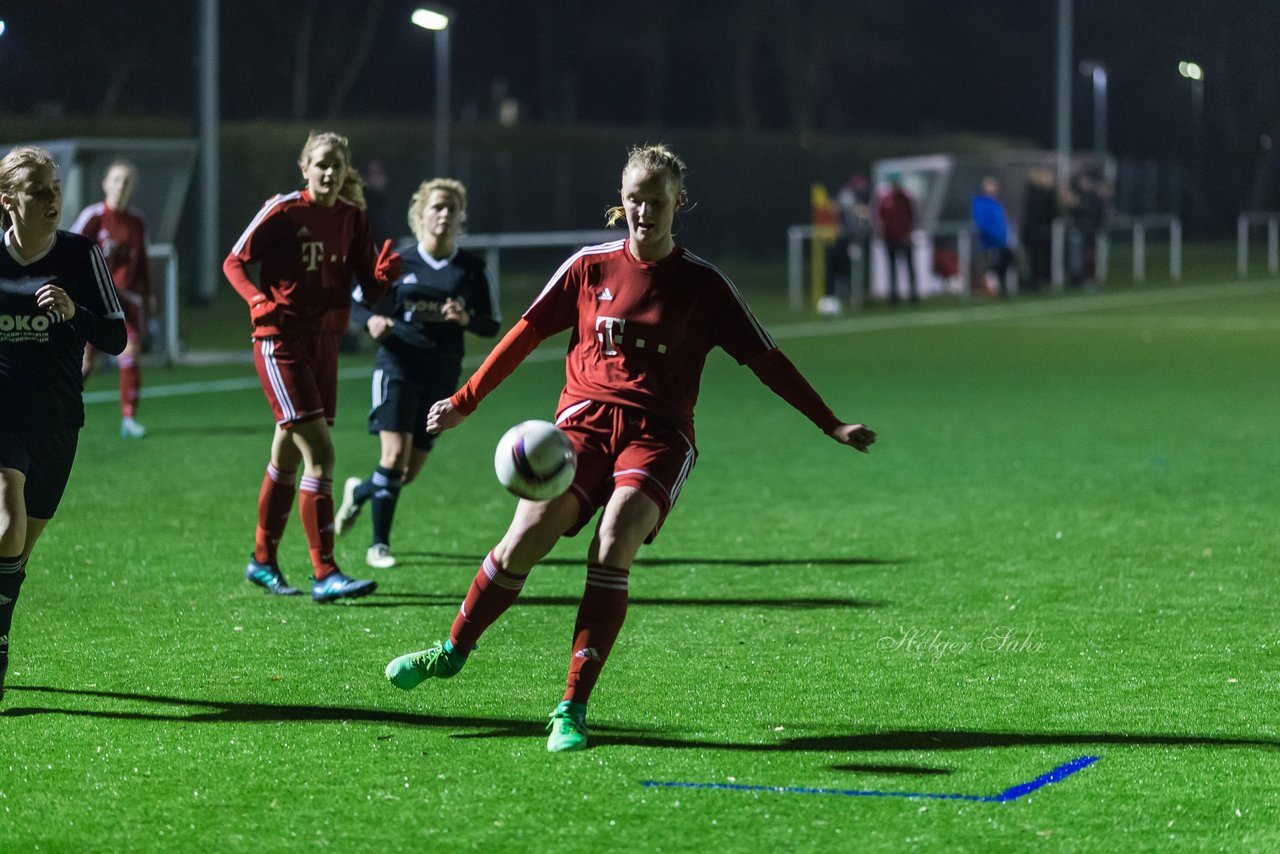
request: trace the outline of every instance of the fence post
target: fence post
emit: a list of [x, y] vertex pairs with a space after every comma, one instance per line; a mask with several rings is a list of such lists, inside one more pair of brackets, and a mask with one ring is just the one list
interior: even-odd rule
[[1246, 278], [1248, 273], [1248, 219], [1245, 214], [1239, 214], [1237, 222], [1237, 272], [1239, 278]]
[[1108, 277], [1110, 240], [1109, 235], [1105, 228], [1098, 231], [1095, 240], [1095, 278], [1099, 284], [1105, 283]]
[[1272, 215], [1267, 221], [1268, 233], [1268, 270], [1273, 275], [1280, 272], [1280, 217]]
[[802, 310], [804, 304], [803, 295], [803, 244], [805, 227], [794, 225], [787, 228], [788, 287], [789, 303], [790, 311], [797, 312]]
[[1181, 281], [1182, 273], [1182, 228], [1180, 219], [1174, 216], [1170, 223], [1170, 275], [1172, 280], [1176, 282]]
[[1065, 283], [1066, 224], [1064, 219], [1060, 217], [1054, 219], [1051, 224], [1051, 289], [1055, 291], [1063, 290]]
[[487, 270], [494, 287], [500, 289], [500, 249], [496, 246], [490, 246], [486, 251], [486, 264]]
[[1140, 221], [1135, 220], [1133, 227], [1133, 276], [1135, 284], [1142, 284], [1145, 280], [1145, 227]]
[[170, 367], [179, 359], [181, 345], [179, 335], [178, 304], [179, 300], [178, 273], [178, 259], [176, 249], [168, 245], [168, 255], [166, 263], [165, 303], [166, 360]]

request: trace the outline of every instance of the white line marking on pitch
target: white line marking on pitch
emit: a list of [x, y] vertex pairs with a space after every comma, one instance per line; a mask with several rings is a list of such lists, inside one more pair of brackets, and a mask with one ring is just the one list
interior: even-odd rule
[[[1235, 283], [1110, 294], [1095, 294], [1028, 303], [1016, 302], [921, 311], [904, 308], [893, 314], [854, 317], [777, 325], [769, 328], [771, 336], [778, 340], [800, 339], [902, 329], [947, 326], [963, 323], [1014, 320], [1036, 320], [1070, 314], [1238, 297], [1275, 294], [1280, 290], [1275, 283]], [[218, 380], [180, 383], [143, 387], [141, 397], [147, 399], [260, 389], [260, 383], [256, 375]], [[1228, 329], [1242, 331], [1273, 328], [1271, 321], [1258, 319], [1255, 326], [1223, 317], [1220, 321], [1206, 320], [1201, 326], [1189, 325], [1177, 328]], [[563, 347], [548, 346], [535, 351], [526, 360], [540, 362], [564, 359]], [[84, 393], [84, 402], [90, 404], [118, 401], [118, 390], [111, 389]], [[370, 374], [370, 366], [339, 369], [339, 380], [364, 379]], [[1072, 321], [1091, 325], [1090, 320], [1108, 326], [1122, 321], [1118, 318], [1079, 318]], [[483, 359], [482, 354], [464, 358], [464, 366], [474, 368]], [[1125, 326], [1140, 326], [1150, 321], [1124, 319]], [[1168, 325], [1171, 319], [1162, 319], [1157, 325]]]

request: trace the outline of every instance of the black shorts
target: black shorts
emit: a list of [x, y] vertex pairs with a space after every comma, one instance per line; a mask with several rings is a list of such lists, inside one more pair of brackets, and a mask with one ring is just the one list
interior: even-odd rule
[[23, 472], [25, 479], [24, 498], [28, 517], [43, 520], [52, 518], [63, 496], [75, 458], [79, 433], [79, 427], [32, 428], [21, 425], [2, 425], [0, 429], [0, 468], [8, 468]]
[[439, 370], [421, 370], [405, 371], [395, 359], [380, 357], [376, 362], [372, 380], [372, 404], [369, 414], [369, 433], [375, 435], [383, 431], [412, 434], [414, 449], [428, 451], [434, 446], [437, 436], [426, 431], [426, 418], [432, 404], [456, 392], [460, 369], [449, 366]]

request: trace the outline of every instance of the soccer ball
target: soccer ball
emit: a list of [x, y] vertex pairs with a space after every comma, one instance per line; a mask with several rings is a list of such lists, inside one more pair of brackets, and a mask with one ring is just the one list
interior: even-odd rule
[[554, 498], [564, 493], [572, 482], [576, 471], [576, 454], [567, 436], [549, 421], [529, 420], [516, 425], [506, 432], [497, 445], [494, 463], [498, 481], [510, 492], [522, 498], [541, 501]]

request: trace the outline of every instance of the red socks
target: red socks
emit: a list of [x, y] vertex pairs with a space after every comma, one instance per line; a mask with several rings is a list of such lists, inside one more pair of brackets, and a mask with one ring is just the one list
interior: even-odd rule
[[588, 567], [586, 585], [575, 625], [571, 659], [564, 700], [586, 705], [603, 667], [625, 620], [628, 602], [628, 570], [591, 563]]
[[281, 472], [269, 463], [261, 486], [258, 504], [258, 522], [255, 538], [254, 561], [265, 564], [276, 564], [279, 541], [282, 537], [292, 508], [296, 490], [296, 474], [292, 472]]
[[527, 576], [510, 574], [500, 566], [491, 551], [485, 559], [475, 577], [451, 628], [450, 641], [453, 648], [465, 656], [469, 654], [484, 631], [506, 611], [518, 598]]
[[333, 558], [334, 544], [334, 506], [332, 492], [332, 480], [304, 476], [301, 480], [299, 495], [299, 513], [307, 540], [316, 580], [321, 580], [338, 570]]
[[120, 356], [117, 360], [119, 371], [119, 381], [121, 408], [122, 417], [135, 417], [141, 385], [140, 372], [135, 358], [128, 356]]

